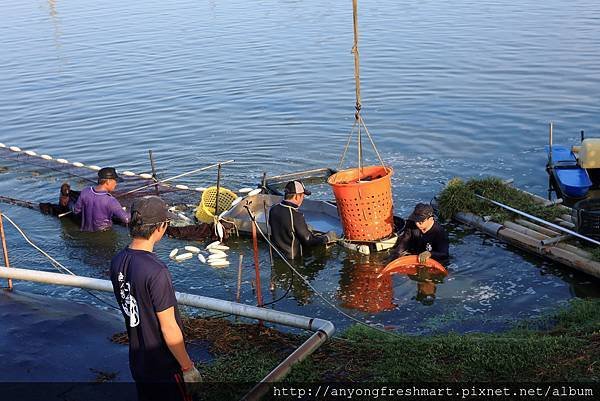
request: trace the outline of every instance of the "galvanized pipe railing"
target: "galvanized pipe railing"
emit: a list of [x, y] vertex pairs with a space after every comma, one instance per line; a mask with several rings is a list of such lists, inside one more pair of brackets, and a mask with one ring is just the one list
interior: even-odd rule
[[[312, 353], [334, 333], [335, 327], [330, 321], [262, 308], [198, 295], [176, 292], [177, 300], [180, 304], [261, 320], [316, 332], [274, 369], [243, 398], [247, 400], [258, 400], [268, 391], [270, 383], [280, 380], [289, 372], [294, 364], [303, 360]], [[68, 286], [108, 292], [113, 292], [112, 283], [108, 280], [72, 275], [2, 266], [0, 266], [0, 278], [6, 278], [58, 285]]]

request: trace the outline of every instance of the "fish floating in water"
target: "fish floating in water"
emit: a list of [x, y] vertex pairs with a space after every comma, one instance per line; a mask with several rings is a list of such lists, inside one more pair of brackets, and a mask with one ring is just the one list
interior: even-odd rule
[[179, 250], [177, 249], [179, 248], [177, 248], [173, 249], [169, 254], [169, 257], [172, 258], [174, 258], [177, 254]]
[[193, 253], [199, 253], [200, 251], [200, 249], [194, 246], [188, 246], [190, 245], [186, 246], [185, 245], [184, 249]]
[[208, 262], [210, 266], [215, 267], [224, 267], [229, 265], [231, 263], [225, 259], [216, 259], [218, 260], [213, 260]]
[[262, 191], [262, 189], [260, 188], [256, 188], [258, 189], [255, 189], [251, 191], [246, 195], [248, 196], [253, 196], [261, 193]]
[[189, 252], [181, 254], [175, 256], [175, 260], [177, 261], [181, 261], [189, 259], [193, 257], [193, 253]]
[[204, 255], [203, 255], [199, 253], [197, 257], [198, 257], [198, 259], [201, 263], [206, 264], [207, 262], [207, 261]]

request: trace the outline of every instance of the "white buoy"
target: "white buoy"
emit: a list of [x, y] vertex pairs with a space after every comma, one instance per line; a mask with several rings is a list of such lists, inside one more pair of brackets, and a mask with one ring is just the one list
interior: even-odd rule
[[239, 188], [238, 192], [243, 194], [251, 192], [253, 189], [254, 188], [245, 187], [240, 189]]
[[0, 143], [0, 148], [6, 148], [6, 145], [2, 143]]
[[262, 192], [262, 189], [260, 188], [256, 188], [258, 189], [255, 189], [251, 191], [246, 195], [248, 196], [253, 196], [258, 194]]
[[144, 179], [152, 179], [152, 175], [147, 173], [141, 173], [139, 176]]
[[58, 161], [56, 162], [63, 164], [68, 164], [69, 162], [69, 161], [65, 159], [60, 158], [55, 160]]
[[16, 152], [20, 152], [22, 150], [18, 147], [16, 146], [13, 146], [9, 147], [9, 150]]
[[124, 171], [122, 174], [125, 176], [135, 176], [135, 173], [130, 171]]
[[180, 254], [174, 257], [176, 261], [181, 261], [185, 260], [190, 259], [193, 257], [193, 253], [189, 252], [187, 253]]
[[204, 187], [196, 187], [195, 190], [201, 192], [203, 192], [208, 188]]
[[83, 163], [79, 162], [73, 162], [72, 165], [76, 167], [83, 167], [84, 165]]
[[179, 252], [178, 248], [173, 249], [169, 254], [170, 259], [171, 258], [175, 257], [176, 254], [177, 256], [178, 250]]
[[30, 156], [36, 156], [37, 154], [36, 152], [29, 150], [25, 151], [24, 153]]
[[50, 155], [44, 154], [40, 156], [43, 159], [48, 160], [52, 160], [52, 157]]
[[102, 168], [100, 167], [95, 165], [91, 165], [87, 167], [91, 168], [90, 169], [98, 171]]
[[220, 241], [215, 241], [210, 244], [206, 246], [207, 251], [208, 250], [221, 243]]
[[207, 261], [204, 255], [200, 254], [198, 254], [198, 259], [201, 263], [206, 264], [207, 262]]
[[200, 249], [194, 246], [189, 246], [189, 245], [184, 247], [185, 250], [195, 253], [199, 253], [200, 251]]
[[181, 184], [177, 184], [176, 186], [175, 184], [175, 188], [185, 190], [189, 190], [189, 187], [186, 185]]

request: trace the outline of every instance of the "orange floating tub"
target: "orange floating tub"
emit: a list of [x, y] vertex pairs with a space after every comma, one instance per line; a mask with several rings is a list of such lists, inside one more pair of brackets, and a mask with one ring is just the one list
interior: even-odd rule
[[391, 178], [393, 171], [391, 167], [375, 166], [368, 166], [360, 169], [354, 168], [340, 171], [329, 177], [328, 182], [331, 186], [337, 203], [338, 210], [346, 239], [358, 241], [376, 241], [390, 236], [393, 232], [393, 205], [391, 189]]
[[406, 255], [398, 258], [386, 265], [379, 275], [379, 277], [389, 274], [395, 274], [395, 273], [411, 275], [418, 274], [418, 267], [425, 267], [428, 273], [446, 277], [448, 273], [445, 267], [435, 260], [431, 258], [427, 259], [425, 265], [418, 262], [418, 255]]

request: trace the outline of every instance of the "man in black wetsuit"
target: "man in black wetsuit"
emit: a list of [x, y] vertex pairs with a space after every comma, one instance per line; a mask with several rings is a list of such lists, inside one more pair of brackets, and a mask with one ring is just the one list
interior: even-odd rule
[[447, 234], [441, 225], [435, 221], [433, 208], [429, 204], [418, 203], [411, 214], [407, 219], [408, 221], [403, 233], [399, 237], [393, 256], [395, 258], [404, 254], [418, 254], [419, 263], [424, 264], [430, 257], [443, 264], [446, 263], [449, 257], [449, 243]]
[[304, 217], [302, 213], [298, 211], [305, 197], [311, 194], [300, 181], [291, 181], [286, 184], [284, 198], [282, 202], [270, 208], [268, 221], [271, 232], [271, 237], [272, 241], [283, 254], [289, 259], [295, 259], [301, 257], [303, 253], [303, 247], [307, 247], [325, 244], [336, 241], [337, 237], [336, 232], [330, 231], [323, 235], [316, 235], [309, 230]]

